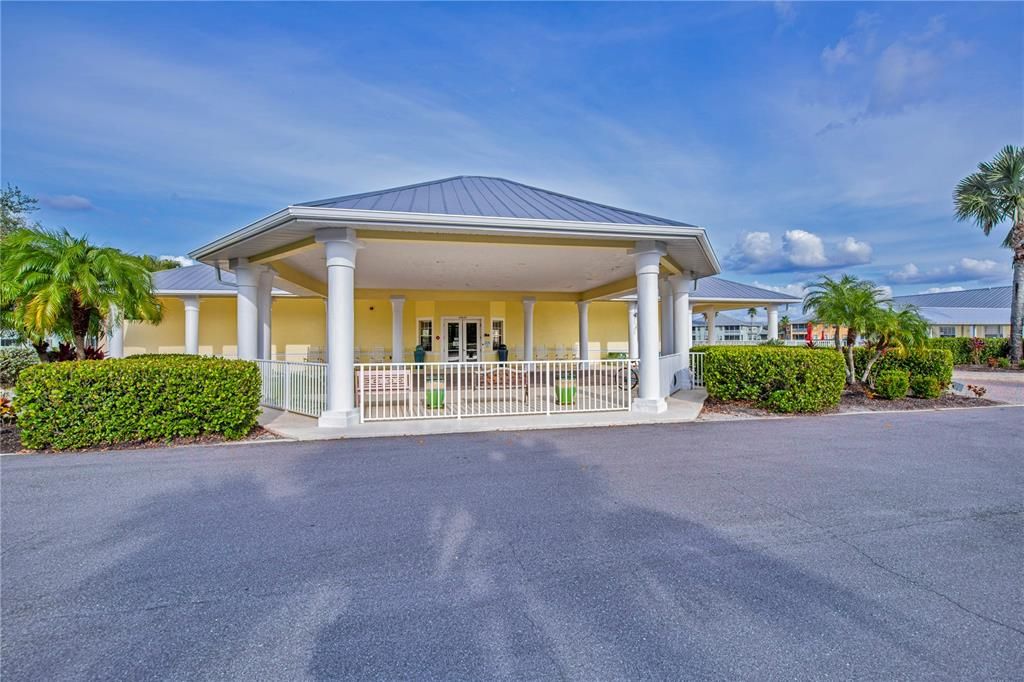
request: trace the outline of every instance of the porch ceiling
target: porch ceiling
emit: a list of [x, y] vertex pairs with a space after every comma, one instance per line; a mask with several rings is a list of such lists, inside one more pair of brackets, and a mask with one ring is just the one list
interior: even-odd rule
[[[362, 289], [491, 291], [580, 293], [634, 276], [634, 265], [629, 242], [612, 242], [597, 246], [563, 245], [501, 244], [481, 242], [442, 242], [366, 239], [358, 253], [355, 275], [356, 287]], [[271, 264], [286, 272], [298, 271], [301, 275], [323, 282], [327, 279], [323, 248], [314, 247], [288, 254]]]

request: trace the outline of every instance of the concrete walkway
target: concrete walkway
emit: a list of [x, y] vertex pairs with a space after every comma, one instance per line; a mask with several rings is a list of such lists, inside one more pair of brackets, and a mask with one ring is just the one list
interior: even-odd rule
[[1024, 405], [1024, 372], [995, 372], [960, 370], [954, 370], [953, 380], [965, 386], [969, 384], [983, 386], [988, 390], [983, 397], [1015, 405]]
[[681, 391], [668, 398], [668, 410], [660, 415], [642, 414], [625, 411], [572, 413], [568, 414], [480, 417], [367, 422], [347, 428], [319, 428], [314, 418], [265, 407], [259, 421], [260, 425], [278, 436], [294, 440], [305, 441], [392, 436], [409, 436], [439, 434], [615, 426], [693, 422], [699, 415], [707, 395], [703, 388], [691, 391]]

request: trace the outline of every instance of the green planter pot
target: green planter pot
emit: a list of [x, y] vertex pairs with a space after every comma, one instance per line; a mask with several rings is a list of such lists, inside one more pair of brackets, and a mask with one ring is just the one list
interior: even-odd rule
[[443, 381], [433, 380], [428, 380], [425, 385], [426, 407], [432, 409], [441, 409], [445, 407], [445, 385]]
[[575, 403], [577, 391], [576, 381], [573, 379], [560, 379], [555, 381], [555, 396], [557, 404], [566, 405]]

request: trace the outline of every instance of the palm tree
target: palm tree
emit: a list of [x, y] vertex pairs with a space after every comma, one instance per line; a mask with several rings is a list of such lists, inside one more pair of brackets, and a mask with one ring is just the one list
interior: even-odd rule
[[979, 163], [978, 171], [962, 179], [954, 191], [956, 218], [961, 221], [972, 221], [979, 226], [987, 237], [996, 225], [1009, 221], [1010, 227], [1002, 245], [1012, 250], [1013, 280], [1011, 311], [1011, 331], [1010, 354], [1011, 360], [1015, 365], [1022, 360], [1022, 335], [1024, 326], [1024, 148], [1008, 145], [1002, 149], [992, 161]]
[[929, 323], [920, 314], [915, 306], [906, 306], [897, 310], [890, 305], [876, 309], [865, 330], [866, 334], [869, 335], [874, 352], [868, 362], [860, 379], [862, 383], [870, 382], [870, 373], [877, 360], [890, 350], [907, 351], [923, 347], [929, 335]]
[[94, 246], [85, 238], [72, 237], [66, 230], [58, 232], [37, 228], [21, 228], [3, 238], [3, 260], [0, 264], [0, 279], [3, 283], [1, 302], [15, 328], [31, 339], [40, 339], [54, 333], [66, 335], [73, 341], [78, 359], [85, 359], [86, 337], [99, 334], [112, 306], [117, 306], [118, 314], [130, 319], [158, 322], [161, 316], [160, 306], [153, 292], [151, 275], [140, 259], [114, 248]]
[[[823, 274], [819, 280], [808, 284], [808, 291], [804, 299], [803, 309], [804, 313], [812, 313], [817, 321], [833, 327], [836, 347], [844, 352], [846, 363], [847, 383], [852, 385], [857, 383], [853, 349], [859, 334], [868, 328], [879, 308], [879, 304], [884, 301], [885, 293], [872, 282], [867, 280], [862, 280], [855, 276], [845, 274], [837, 280]], [[841, 327], [847, 327], [846, 345], [842, 348], [839, 335]]]
[[779, 320], [779, 325], [780, 329], [784, 330], [783, 333], [788, 341], [791, 335], [790, 331], [791, 321], [789, 315], [783, 315]]

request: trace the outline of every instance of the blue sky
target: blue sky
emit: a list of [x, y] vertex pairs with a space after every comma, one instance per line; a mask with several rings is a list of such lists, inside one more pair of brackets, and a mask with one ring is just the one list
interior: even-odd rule
[[462, 174], [493, 175], [706, 226], [729, 278], [796, 291], [818, 271], [852, 271], [890, 286], [896, 293], [1008, 283], [1010, 256], [997, 239], [952, 219], [951, 192], [957, 180], [1004, 145], [1024, 143], [1024, 4], [841, 3], [633, 4], [24, 4], [2, 3], [2, 177], [42, 199], [37, 219], [136, 252], [178, 255], [288, 204]]

